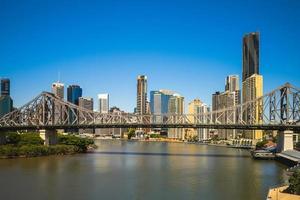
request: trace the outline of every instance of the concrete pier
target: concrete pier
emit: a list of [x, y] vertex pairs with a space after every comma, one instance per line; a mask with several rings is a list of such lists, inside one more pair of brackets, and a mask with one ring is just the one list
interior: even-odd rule
[[278, 153], [288, 150], [293, 150], [293, 131], [287, 130], [283, 131], [278, 131], [278, 137], [277, 152], [280, 152]]
[[57, 144], [58, 141], [57, 134], [56, 130], [47, 130], [43, 129], [39, 131], [40, 133], [40, 137], [44, 140], [44, 144], [48, 146], [50, 145], [54, 145]]

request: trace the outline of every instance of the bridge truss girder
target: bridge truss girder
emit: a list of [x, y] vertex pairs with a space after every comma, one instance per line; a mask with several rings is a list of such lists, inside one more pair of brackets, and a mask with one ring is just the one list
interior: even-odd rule
[[273, 91], [255, 100], [220, 110], [205, 113], [201, 115], [179, 114], [140, 115], [129, 113], [109, 113], [105, 114], [89, 110], [70, 103], [60, 99], [51, 93], [44, 92], [25, 105], [3, 116], [0, 120], [0, 130], [11, 130], [49, 128], [92, 128], [127, 127], [137, 127], [180, 128], [184, 127], [191, 128], [242, 129], [263, 129], [267, 128], [271, 130], [286, 130], [284, 129], [300, 130], [300, 90], [288, 84], [286, 84]]

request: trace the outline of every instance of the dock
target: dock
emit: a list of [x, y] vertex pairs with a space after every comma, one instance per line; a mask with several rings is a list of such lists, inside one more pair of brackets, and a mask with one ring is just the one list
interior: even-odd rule
[[289, 164], [293, 166], [299, 164], [300, 162], [300, 151], [292, 150], [288, 150], [284, 151], [280, 153], [276, 153], [276, 157], [280, 160], [284, 160], [282, 161], [290, 163], [292, 164]]

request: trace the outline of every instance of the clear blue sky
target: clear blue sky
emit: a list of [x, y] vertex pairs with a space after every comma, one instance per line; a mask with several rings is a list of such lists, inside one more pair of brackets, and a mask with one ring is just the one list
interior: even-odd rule
[[21, 106], [44, 90], [50, 91], [51, 83], [58, 79], [58, 72], [61, 72], [61, 81], [66, 84], [79, 84], [83, 89], [83, 96], [90, 96], [96, 98], [97, 93], [110, 93], [111, 106], [116, 105], [127, 111], [132, 111], [136, 102], [136, 75], [145, 73], [148, 77], [149, 90], [168, 89], [174, 90], [186, 97], [186, 103], [195, 98], [199, 98], [211, 105], [211, 94], [218, 90], [224, 90], [224, 78], [230, 74], [238, 74], [241, 78], [242, 68], [242, 38], [245, 33], [256, 31], [261, 32], [260, 67], [261, 73], [264, 77], [265, 93], [287, 82], [300, 86], [300, 0], [277, 0], [221, 1], [211, 0], [207, 1], [193, 0], [151, 0], [147, 1], [139, 0], [99, 1], [79, 0], [0, 0], [0, 77], [7, 77], [11, 79], [11, 94], [17, 106]]

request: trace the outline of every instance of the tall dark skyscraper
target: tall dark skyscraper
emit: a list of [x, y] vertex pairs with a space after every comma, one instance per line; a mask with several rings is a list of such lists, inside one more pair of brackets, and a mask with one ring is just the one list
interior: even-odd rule
[[1, 79], [1, 95], [5, 95], [9, 96], [10, 94], [10, 80], [8, 79]]
[[79, 97], [82, 97], [82, 88], [79, 87], [81, 86], [75, 85], [70, 85], [69, 87], [68, 85], [67, 92], [67, 101], [72, 103], [76, 105], [79, 105]]
[[243, 37], [243, 74], [242, 81], [244, 81], [249, 77], [254, 74], [259, 74], [259, 32], [255, 32], [247, 34]]

